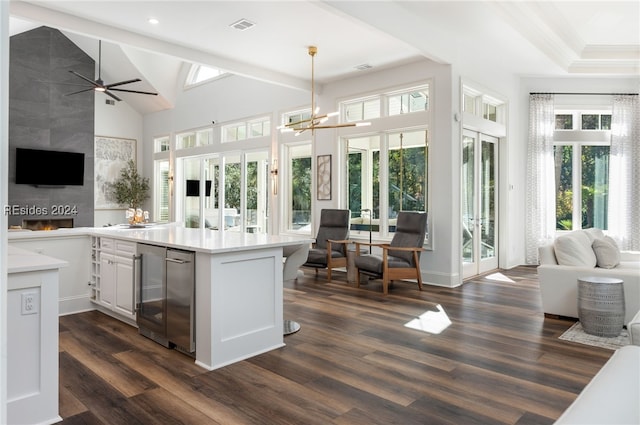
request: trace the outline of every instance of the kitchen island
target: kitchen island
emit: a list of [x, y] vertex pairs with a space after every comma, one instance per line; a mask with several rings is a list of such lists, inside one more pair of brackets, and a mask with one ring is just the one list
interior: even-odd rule
[[179, 249], [195, 253], [195, 338], [196, 342], [195, 361], [201, 367], [212, 370], [283, 346], [283, 307], [282, 248], [286, 246], [308, 244], [312, 242], [310, 238], [185, 228], [175, 223], [137, 228], [122, 226], [89, 229], [89, 234], [94, 238]]
[[58, 413], [58, 270], [67, 266], [65, 261], [9, 246], [8, 248], [7, 321], [7, 422], [11, 424], [43, 423], [54, 423], [62, 420]]

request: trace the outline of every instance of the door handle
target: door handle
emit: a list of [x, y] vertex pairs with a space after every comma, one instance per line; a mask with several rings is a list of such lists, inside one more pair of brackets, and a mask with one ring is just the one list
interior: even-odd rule
[[136, 314], [139, 309], [139, 304], [136, 298], [136, 289], [138, 286], [138, 278], [137, 280], [138, 275], [137, 270], [136, 263], [141, 260], [142, 256], [140, 255], [133, 255], [132, 270], [132, 297], [134, 314]]

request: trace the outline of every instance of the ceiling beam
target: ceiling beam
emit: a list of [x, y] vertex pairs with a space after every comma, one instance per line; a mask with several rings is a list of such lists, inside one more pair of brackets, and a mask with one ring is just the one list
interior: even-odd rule
[[249, 78], [304, 91], [309, 91], [311, 85], [309, 80], [296, 78], [285, 74], [254, 66], [249, 64], [218, 56], [212, 53], [154, 38], [82, 18], [22, 1], [16, 0], [10, 2], [10, 15], [51, 27], [144, 50], [155, 53], [171, 56], [187, 62], [209, 66]]

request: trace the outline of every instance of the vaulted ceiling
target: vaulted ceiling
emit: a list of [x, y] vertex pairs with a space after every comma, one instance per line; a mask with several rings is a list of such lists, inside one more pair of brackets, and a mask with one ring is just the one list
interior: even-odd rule
[[[145, 80], [130, 88], [160, 92], [158, 97], [123, 94], [122, 98], [143, 114], [171, 107], [182, 83], [178, 78], [191, 63], [208, 65], [253, 78], [304, 90], [309, 90], [310, 62], [306, 48], [310, 45], [317, 45], [316, 79], [321, 84], [360, 72], [368, 72], [425, 57], [440, 63], [494, 63], [504, 71], [520, 76], [636, 76], [640, 74], [640, 5], [638, 1], [355, 1], [163, 1], [63, 0], [28, 1], [10, 0], [11, 34], [44, 25], [60, 29], [80, 47], [98, 60], [98, 39], [103, 40], [102, 76], [106, 83], [139, 77]], [[255, 25], [245, 30], [235, 29], [232, 24], [244, 19]], [[149, 18], [157, 18], [158, 24], [148, 23]], [[357, 70], [362, 65], [371, 66], [368, 70]]]

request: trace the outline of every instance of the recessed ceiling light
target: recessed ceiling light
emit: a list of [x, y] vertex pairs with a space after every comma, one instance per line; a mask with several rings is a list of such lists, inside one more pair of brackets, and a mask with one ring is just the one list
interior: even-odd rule
[[256, 25], [256, 24], [248, 20], [243, 18], [231, 24], [230, 23], [230, 27], [243, 31], [248, 29]]
[[155, 25], [159, 23], [159, 20], [155, 18], [150, 18], [148, 19], [148, 23], [151, 23], [149, 24]]

